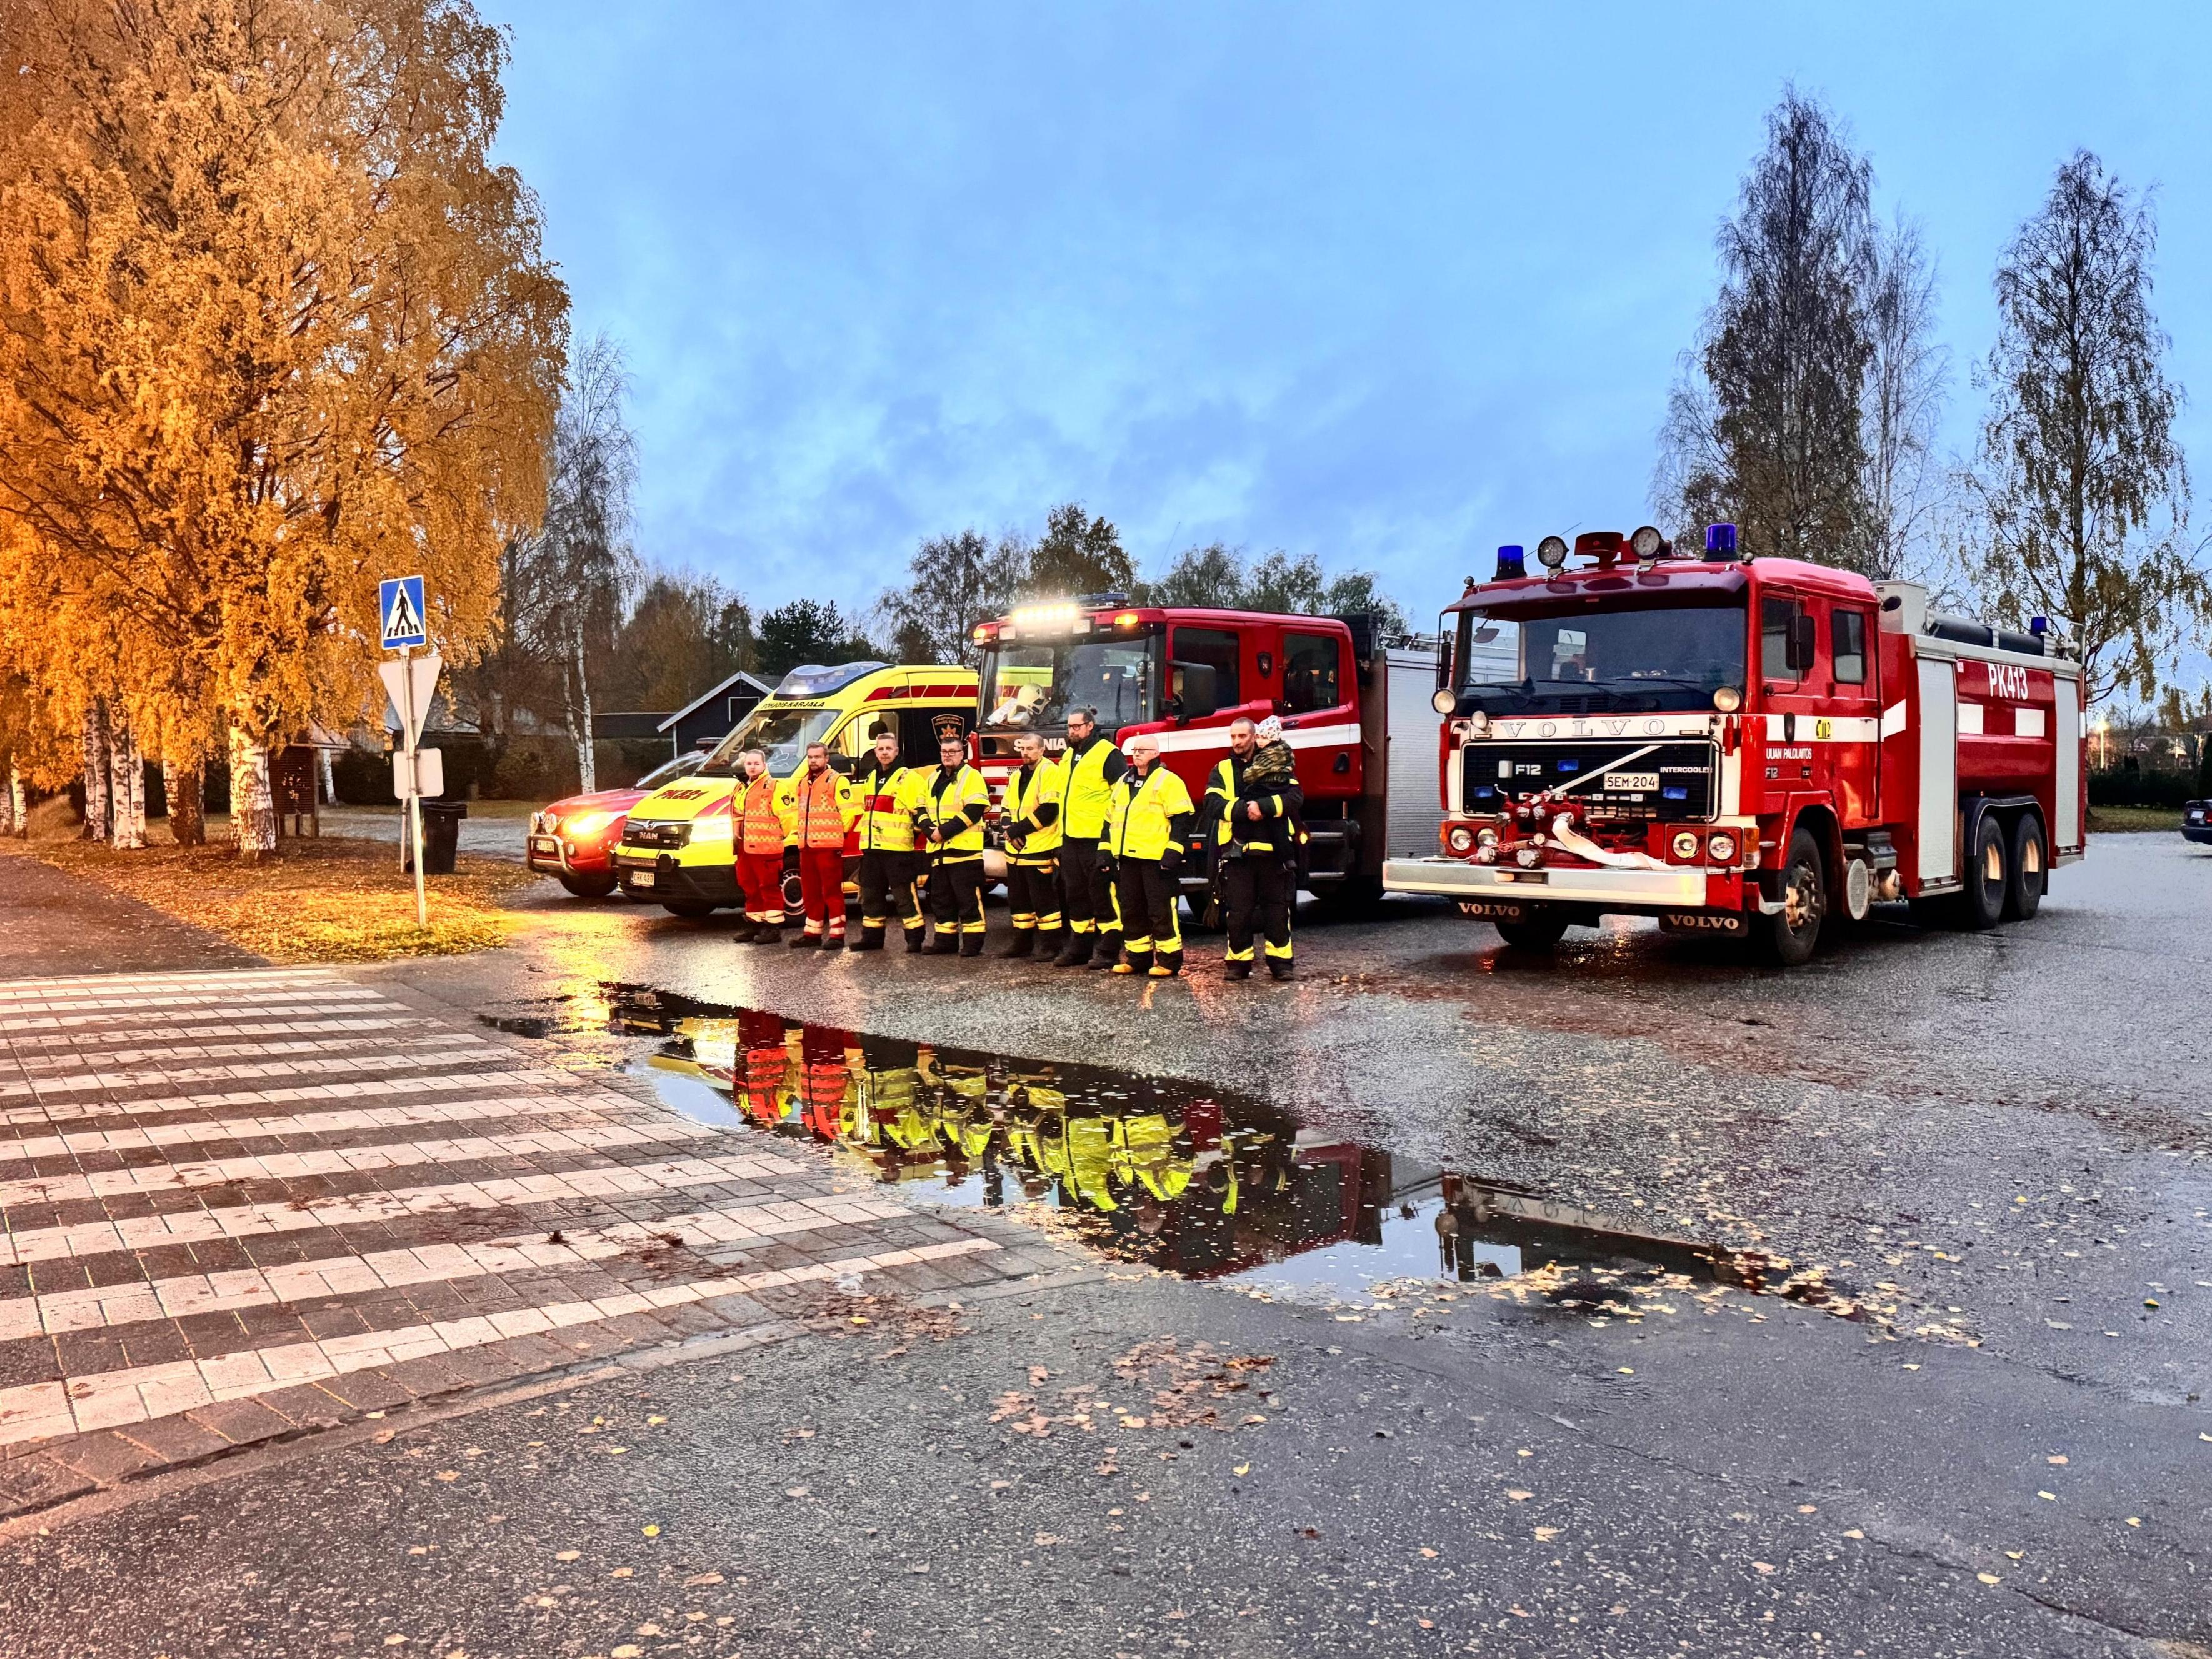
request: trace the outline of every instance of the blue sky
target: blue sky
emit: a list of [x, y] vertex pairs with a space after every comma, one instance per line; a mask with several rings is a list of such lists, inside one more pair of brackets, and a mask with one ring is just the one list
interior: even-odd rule
[[1948, 439], [1970, 444], [1982, 402], [1967, 377], [1995, 330], [1988, 281], [1996, 255], [2073, 147], [2090, 147], [2130, 184], [2155, 186], [2162, 232], [2158, 299], [2199, 473], [2212, 466], [2212, 106], [2198, 82], [2212, 51], [2212, 14], [2179, 6], [1583, 7], [598, 4], [482, 3], [514, 32], [503, 153], [538, 188], [582, 334], [605, 328], [629, 354], [643, 462], [638, 547], [648, 559], [714, 572], [763, 607], [805, 593], [861, 605], [900, 575], [918, 537], [963, 526], [1040, 528], [1047, 505], [1073, 497], [1109, 517], [1147, 569], [1196, 541], [1315, 552], [1328, 566], [1373, 567], [1416, 615], [1444, 601], [1498, 541], [1643, 520], [1664, 393], [1716, 283], [1711, 239], [1785, 80], [1829, 101], [1875, 162], [1881, 206], [1920, 218], [1942, 267], [1942, 333], [1955, 358]]

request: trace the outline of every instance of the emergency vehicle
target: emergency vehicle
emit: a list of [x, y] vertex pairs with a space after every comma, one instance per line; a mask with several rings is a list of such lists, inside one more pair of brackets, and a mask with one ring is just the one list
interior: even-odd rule
[[[1433, 847], [1440, 820], [1433, 771], [1441, 720], [1431, 707], [1435, 661], [1431, 652], [1390, 646], [1378, 638], [1373, 616], [1316, 617], [1130, 604], [1123, 594], [1107, 594], [1023, 608], [973, 630], [981, 656], [975, 758], [996, 802], [1016, 765], [1016, 737], [1041, 734], [1048, 756], [1064, 750], [1068, 707], [1094, 706], [1100, 733], [1126, 750], [1133, 738], [1150, 733], [1195, 801], [1228, 748], [1228, 727], [1236, 717], [1279, 716], [1295, 755], [1309, 835], [1300, 884], [1319, 895], [1353, 900], [1380, 897], [1384, 857]], [[1203, 835], [1195, 835], [1182, 881], [1186, 894], [1202, 893], [1211, 881]]]
[[2086, 811], [2082, 667], [2061, 653], [2039, 618], [2025, 634], [1930, 611], [1925, 588], [1790, 560], [1739, 558], [1734, 525], [1711, 526], [1704, 557], [1680, 557], [1656, 528], [1577, 536], [1573, 570], [1564, 538], [1546, 537], [1532, 577], [1517, 547], [1503, 548], [1493, 581], [1474, 584], [1444, 614], [1434, 706], [1443, 717], [1440, 854], [1391, 860], [1383, 873], [1390, 891], [1449, 896], [1518, 948], [1548, 949], [1568, 927], [1613, 913], [1656, 917], [1664, 929], [1753, 939], [1780, 962], [1802, 963], [1843, 919], [1862, 920], [1874, 903], [1908, 899], [1924, 917], [1982, 928], [2034, 915], [2052, 869], [2083, 856]]
[[[832, 765], [849, 774], [865, 762], [878, 724], [890, 724], [899, 736], [902, 764], [934, 767], [942, 735], [964, 736], [974, 723], [977, 680], [972, 669], [944, 666], [897, 667], [871, 661], [796, 668], [730, 733], [691, 776], [672, 782], [632, 807], [611, 864], [626, 895], [658, 902], [675, 915], [696, 918], [743, 902], [734, 879], [732, 803], [742, 749], [762, 748], [771, 775], [786, 779], [803, 765], [807, 748], [818, 741], [828, 745]], [[795, 870], [786, 870], [786, 909], [796, 912], [800, 902]], [[848, 881], [858, 847], [848, 839]]]

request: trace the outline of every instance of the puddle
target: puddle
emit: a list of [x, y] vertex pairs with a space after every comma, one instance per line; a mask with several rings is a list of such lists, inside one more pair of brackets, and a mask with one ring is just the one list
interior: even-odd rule
[[926, 1205], [1014, 1208], [1105, 1256], [1194, 1278], [1265, 1284], [1304, 1297], [1358, 1297], [1377, 1282], [1423, 1276], [1448, 1282], [1510, 1278], [1549, 1267], [1567, 1269], [1563, 1296], [1572, 1298], [1576, 1268], [1601, 1268], [1608, 1277], [1674, 1273], [1796, 1295], [1759, 1256], [1662, 1232], [1468, 1172], [1437, 1169], [1304, 1126], [1276, 1106], [1202, 1085], [866, 1035], [754, 1009], [707, 1004], [647, 986], [605, 986], [611, 1031], [659, 1039], [656, 1051], [633, 1064], [676, 1110], [711, 1123], [739, 1123], [831, 1147], [842, 1165]]

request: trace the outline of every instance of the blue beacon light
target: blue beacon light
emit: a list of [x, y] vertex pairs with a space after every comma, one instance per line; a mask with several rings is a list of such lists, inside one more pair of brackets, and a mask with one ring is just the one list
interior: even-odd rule
[[1497, 562], [1493, 580], [1500, 581], [1526, 578], [1524, 548], [1519, 544], [1506, 544], [1498, 548]]
[[1705, 532], [1705, 550], [1707, 556], [1724, 562], [1735, 560], [1738, 547], [1737, 527], [1733, 524], [1723, 523], [1707, 525]]

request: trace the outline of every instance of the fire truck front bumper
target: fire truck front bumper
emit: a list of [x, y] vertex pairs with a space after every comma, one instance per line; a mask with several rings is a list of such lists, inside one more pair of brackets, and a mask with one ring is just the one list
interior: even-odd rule
[[1616, 912], [1659, 912], [1717, 908], [1735, 911], [1742, 903], [1740, 879], [1735, 872], [1711, 872], [1700, 868], [1636, 869], [1571, 867], [1530, 869], [1475, 864], [1456, 859], [1432, 857], [1386, 860], [1382, 881], [1387, 891], [1441, 896], [1466, 902], [1568, 903]]

